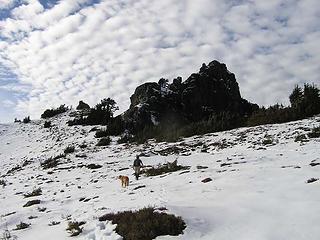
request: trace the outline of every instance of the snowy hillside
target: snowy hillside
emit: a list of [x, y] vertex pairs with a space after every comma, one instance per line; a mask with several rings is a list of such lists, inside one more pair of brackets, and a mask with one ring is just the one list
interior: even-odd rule
[[[52, 119], [52, 128], [43, 128], [44, 120], [33, 121], [29, 124], [17, 124], [0, 125], [0, 176], [3, 186], [0, 185], [0, 238], [7, 229], [20, 240], [46, 240], [69, 239], [70, 234], [66, 231], [68, 220], [85, 221], [83, 232], [73, 239], [89, 239], [94, 240], [113, 239], [122, 239], [112, 230], [116, 227], [109, 222], [99, 222], [97, 218], [106, 213], [142, 208], [147, 206], [162, 207], [166, 208], [165, 212], [182, 217], [187, 225], [183, 235], [175, 236], [161, 236], [156, 239], [249, 240], [320, 239], [320, 181], [312, 181], [320, 178], [320, 138], [309, 138], [295, 141], [297, 136], [309, 133], [311, 129], [320, 125], [320, 117], [284, 124], [270, 125], [239, 129], [188, 138], [176, 143], [156, 143], [151, 141], [147, 144], [139, 145], [117, 144], [116, 139], [107, 147], [96, 147], [97, 140], [91, 126], [67, 126], [68, 115]], [[141, 160], [147, 167], [174, 161], [178, 156], [178, 164], [191, 167], [189, 169], [152, 177], [142, 176], [137, 182], [134, 178], [131, 166], [136, 154], [142, 154]], [[69, 146], [75, 146], [75, 152], [58, 159], [60, 164], [53, 168], [44, 169], [40, 164], [63, 153], [64, 149]], [[130, 177], [130, 184], [128, 188], [122, 188], [117, 175], [126, 175]], [[27, 198], [23, 195], [41, 187], [42, 195]], [[21, 230], [14, 230], [20, 222], [31, 224], [28, 228]], [[40, 200], [40, 203], [29, 207], [23, 207], [29, 200]], [[89, 164], [99, 164], [102, 168], [90, 169]], [[207, 178], [213, 179], [205, 184], [201, 181]]]

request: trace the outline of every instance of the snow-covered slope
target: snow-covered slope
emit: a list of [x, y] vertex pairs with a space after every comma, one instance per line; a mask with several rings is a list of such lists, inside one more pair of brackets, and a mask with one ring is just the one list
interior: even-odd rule
[[[97, 218], [106, 213], [140, 208], [148, 206], [165, 207], [166, 212], [181, 216], [188, 225], [183, 234], [175, 237], [161, 236], [156, 239], [199, 239], [218, 240], [279, 239], [316, 240], [320, 239], [320, 181], [306, 183], [311, 178], [320, 179], [320, 138], [314, 138], [304, 142], [295, 142], [295, 137], [320, 125], [320, 117], [285, 124], [271, 125], [239, 129], [188, 138], [176, 143], [156, 143], [151, 140], [148, 144], [138, 145], [117, 144], [115, 139], [109, 147], [97, 147], [94, 132], [90, 132], [91, 127], [74, 126], [69, 128], [65, 122], [70, 118], [65, 115], [52, 119], [52, 129], [43, 128], [44, 120], [34, 121], [29, 124], [18, 124], [0, 125], [0, 180], [6, 181], [6, 187], [0, 187], [0, 237], [7, 229], [20, 240], [45, 240], [68, 239], [69, 235], [65, 230], [69, 220], [86, 221], [83, 232], [73, 239], [122, 239], [113, 230], [115, 226], [108, 222], [99, 222]], [[132, 162], [137, 154], [141, 154], [143, 163], [150, 166], [171, 162], [178, 158], [179, 165], [190, 166], [190, 169], [153, 177], [142, 176], [137, 182], [133, 177]], [[61, 164], [55, 168], [44, 170], [39, 164], [51, 157], [59, 156], [68, 145], [74, 145], [76, 151], [59, 160]], [[117, 178], [120, 174], [130, 176], [130, 184], [128, 188], [122, 188]], [[40, 187], [43, 195], [24, 199], [24, 194]], [[19, 222], [31, 223], [30, 227], [23, 230], [13, 230]], [[33, 199], [39, 199], [41, 203], [30, 207], [23, 207], [26, 202]], [[91, 163], [102, 165], [102, 168], [92, 170], [85, 166]], [[203, 183], [204, 178], [212, 178], [211, 182]], [[85, 143], [87, 148], [79, 148]], [[48, 226], [55, 222], [60, 224]]]

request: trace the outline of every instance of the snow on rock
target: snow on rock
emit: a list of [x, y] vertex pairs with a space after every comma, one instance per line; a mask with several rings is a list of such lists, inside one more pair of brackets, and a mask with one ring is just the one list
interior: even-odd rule
[[[156, 239], [215, 239], [219, 240], [230, 239], [244, 240], [251, 239], [259, 240], [276, 239], [318, 240], [320, 236], [319, 220], [320, 181], [307, 183], [308, 179], [320, 179], [320, 155], [320, 138], [314, 138], [299, 142], [294, 141], [297, 135], [309, 133], [311, 128], [319, 126], [320, 117], [317, 117], [285, 124], [267, 125], [249, 128], [243, 128], [187, 138], [177, 143], [170, 143], [150, 141], [144, 145], [124, 144], [116, 144], [116, 138], [108, 147], [99, 147], [90, 126], [67, 126], [68, 114], [51, 119], [53, 128], [43, 128], [44, 120], [33, 121], [29, 124], [12, 124], [0, 125], [0, 177], [6, 184], [0, 187], [0, 237], [8, 229], [12, 234], [23, 240], [43, 240], [70, 239], [66, 229], [69, 221], [85, 221], [82, 233], [73, 239], [98, 240], [108, 239], [112, 240], [123, 239], [114, 231], [115, 227], [111, 222], [99, 222], [97, 218], [107, 213], [128, 210], [137, 210], [146, 206], [165, 207], [167, 213], [181, 216], [187, 224], [184, 234], [177, 236], [161, 236]], [[174, 161], [178, 156], [178, 164], [191, 167], [188, 169], [151, 177], [142, 176], [137, 182], [134, 178], [131, 166], [136, 154], [141, 154], [143, 163], [147, 167]], [[40, 164], [45, 160], [63, 153], [64, 149], [70, 145], [75, 146], [75, 152], [58, 159], [59, 163], [55, 168], [43, 169]], [[117, 175], [127, 175], [130, 179], [129, 188], [122, 188]], [[24, 194], [40, 187], [43, 195], [28, 198], [24, 198]], [[19, 222], [31, 223], [30, 227], [23, 230], [13, 230]], [[27, 201], [40, 199], [40, 204], [24, 208]], [[102, 166], [99, 170], [86, 168], [90, 164], [98, 164]], [[206, 183], [201, 182], [207, 178], [213, 180]]]

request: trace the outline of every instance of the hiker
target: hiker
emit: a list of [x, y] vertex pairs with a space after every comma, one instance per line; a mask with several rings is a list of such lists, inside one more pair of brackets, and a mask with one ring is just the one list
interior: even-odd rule
[[134, 173], [136, 177], [136, 180], [138, 180], [140, 172], [141, 165], [142, 167], [143, 165], [143, 164], [141, 160], [140, 160], [138, 155], [137, 154], [135, 161], [134, 159], [133, 168], [135, 172], [136, 173]]

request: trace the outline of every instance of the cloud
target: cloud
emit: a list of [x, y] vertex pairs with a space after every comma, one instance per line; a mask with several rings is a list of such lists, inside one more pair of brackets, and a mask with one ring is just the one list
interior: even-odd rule
[[288, 94], [296, 83], [316, 82], [320, 72], [320, 51], [318, 47], [318, 40], [320, 36], [320, 27], [318, 23], [320, 12], [319, 4], [315, 0], [297, 1], [272, 0], [268, 1], [169, 0], [156, 1], [144, 0], [103, 0], [99, 1], [87, 0], [66, 0], [57, 2], [48, 9], [37, 0], [25, 0], [24, 4], [12, 9], [9, 17], [0, 21], [0, 59], [15, 74], [17, 82], [0, 86], [8, 91], [20, 91], [28, 94], [16, 100], [16, 112], [31, 114], [33, 118], [38, 117], [45, 108], [56, 107], [60, 104], [74, 105], [81, 99], [93, 105], [106, 97], [113, 97], [124, 111], [129, 105], [129, 97], [139, 84], [149, 81], [156, 81], [162, 77], [171, 79], [179, 75], [185, 78], [199, 69], [202, 63], [217, 59], [226, 63], [229, 69], [236, 74], [243, 97], [259, 104], [268, 105], [278, 102], [287, 103]]
[[15, 4], [16, 1], [14, 0], [0, 0], [0, 10], [5, 9], [7, 9], [11, 7]]

